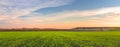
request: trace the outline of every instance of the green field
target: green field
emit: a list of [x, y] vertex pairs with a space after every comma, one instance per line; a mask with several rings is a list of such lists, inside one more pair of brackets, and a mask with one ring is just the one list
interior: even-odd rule
[[67, 32], [69, 31], [65, 32], [64, 31], [60, 32], [56, 32], [58, 31], [54, 32], [49, 31], [47, 32], [0, 32], [0, 47], [120, 47], [120, 32], [118, 31], [102, 32], [98, 31], [100, 32], [95, 31], [97, 32]]

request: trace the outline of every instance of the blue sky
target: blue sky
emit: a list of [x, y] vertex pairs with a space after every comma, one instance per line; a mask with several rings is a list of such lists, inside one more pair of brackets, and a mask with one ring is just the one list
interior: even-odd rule
[[80, 26], [85, 27], [85, 26], [89, 27], [89, 26], [91, 27], [96, 26], [94, 27], [99, 26], [100, 28], [100, 26], [104, 27], [102, 26], [113, 26], [111, 27], [116, 26], [114, 27], [119, 26], [120, 26], [119, 23], [120, 25], [120, 10], [119, 12], [120, 8], [120, 0], [28, 0], [30, 1], [26, 0], [1, 0], [0, 3], [0, 28], [20, 28], [24, 27], [29, 28], [70, 28]]
[[86, 10], [88, 10], [102, 8], [109, 7], [120, 6], [120, 2], [119, 4], [120, 0], [73, 0], [73, 1], [66, 5], [56, 7], [52, 7], [40, 9], [35, 11], [35, 12], [42, 13], [46, 13], [44, 14], [49, 13], [60, 12], [64, 11], [77, 10], [83, 10], [81, 11]]

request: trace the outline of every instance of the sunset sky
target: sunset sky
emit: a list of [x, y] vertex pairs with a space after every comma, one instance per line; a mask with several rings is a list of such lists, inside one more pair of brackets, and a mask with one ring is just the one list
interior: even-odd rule
[[82, 27], [120, 27], [120, 0], [0, 0], [0, 28], [24, 28], [22, 27], [27, 28], [65, 28]]

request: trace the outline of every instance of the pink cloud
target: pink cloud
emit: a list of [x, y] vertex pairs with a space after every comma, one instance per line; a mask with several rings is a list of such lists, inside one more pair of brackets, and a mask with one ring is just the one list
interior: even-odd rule
[[[33, 15], [34, 17], [27, 18], [23, 20], [22, 20], [18, 18], [9, 19], [10, 18], [8, 17], [7, 17], [8, 19], [6, 21], [8, 23], [3, 27], [16, 28], [20, 28], [25, 27], [32, 28], [36, 27], [34, 28], [66, 28], [81, 27], [85, 27], [85, 26], [87, 27], [96, 26], [94, 27], [99, 26], [120, 26], [120, 7], [112, 7], [108, 8], [104, 8], [92, 10], [80, 11], [75, 11], [77, 10], [73, 11], [67, 11], [51, 14], [44, 14], [46, 15], [42, 14], [36, 14], [38, 15], [30, 14], [26, 16]], [[69, 21], [71, 20], [63, 21], [65, 20], [61, 21], [59, 20], [66, 18], [70, 18], [68, 17], [72, 17], [76, 20]], [[83, 17], [87, 17], [92, 19], [90, 19], [81, 21], [83, 20], [79, 19], [76, 19], [73, 17], [79, 17], [77, 18]], [[101, 15], [106, 17], [94, 17], [94, 18], [91, 16], [99, 16]], [[15, 16], [23, 13], [20, 12], [14, 15]], [[22, 14], [27, 14], [30, 12], [28, 11], [24, 11], [27, 12]], [[0, 17], [1, 20], [5, 19], [3, 18], [5, 17]], [[5, 18], [6, 19], [6, 16]]]

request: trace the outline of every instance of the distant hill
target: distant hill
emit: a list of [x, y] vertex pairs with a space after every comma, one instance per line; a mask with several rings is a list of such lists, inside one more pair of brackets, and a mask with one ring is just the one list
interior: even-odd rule
[[120, 30], [120, 27], [74, 27], [76, 28], [68, 29], [61, 29], [49, 28], [39, 29], [41, 28], [21, 28], [9, 29], [0, 29], [2, 31], [102, 31], [115, 30]]
[[89, 30], [87, 31], [94, 30], [98, 30], [102, 31], [109, 30], [120, 30], [120, 27], [77, 27], [75, 28], [71, 28], [74, 30]]

